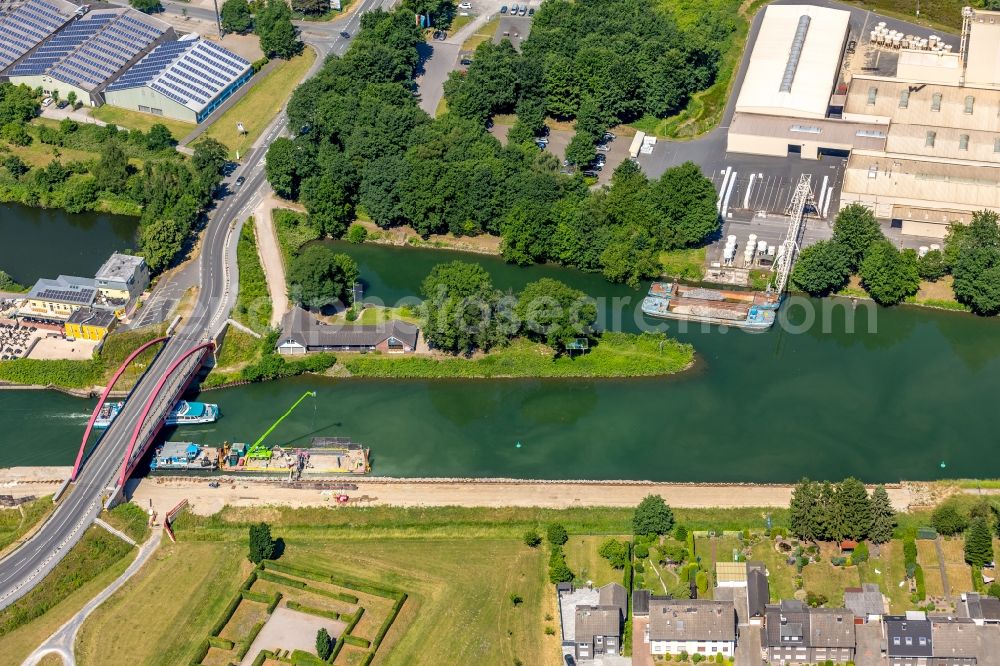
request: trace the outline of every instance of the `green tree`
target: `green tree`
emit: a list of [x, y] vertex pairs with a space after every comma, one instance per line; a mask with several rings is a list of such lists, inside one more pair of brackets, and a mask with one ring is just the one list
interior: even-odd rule
[[559, 281], [549, 278], [543, 278], [525, 286], [519, 297], [516, 309], [517, 316], [523, 328], [532, 337], [536, 337], [557, 350], [564, 350], [568, 344], [577, 338], [591, 336], [597, 313], [596, 304], [581, 291], [574, 289]]
[[129, 175], [129, 167], [127, 158], [123, 149], [118, 141], [107, 141], [102, 147], [99, 159], [92, 168], [92, 172], [98, 183], [106, 190], [118, 194], [125, 191]]
[[70, 213], [78, 213], [90, 209], [97, 201], [99, 188], [96, 179], [91, 175], [87, 174], [70, 179], [64, 189], [64, 206], [66, 211]]
[[15, 281], [9, 274], [4, 271], [0, 270], [0, 290], [5, 291], [21, 291], [24, 287]]
[[863, 483], [854, 477], [849, 477], [838, 485], [835, 497], [838, 513], [842, 520], [843, 530], [837, 535], [837, 539], [848, 538], [861, 541], [866, 538], [871, 528], [873, 517], [871, 500], [868, 495]]
[[851, 564], [858, 565], [869, 560], [870, 555], [868, 547], [865, 542], [859, 542], [851, 555]]
[[867, 251], [861, 264], [860, 273], [862, 284], [875, 301], [882, 305], [896, 305], [916, 292], [919, 287], [919, 277], [915, 252], [911, 250], [898, 251], [888, 240], [883, 239], [872, 243]]
[[334, 641], [328, 632], [326, 628], [320, 628], [317, 633], [315, 645], [317, 656], [324, 661], [328, 660], [334, 648]]
[[929, 250], [918, 262], [918, 272], [921, 279], [931, 281], [936, 281], [945, 275], [948, 271], [943, 252], [940, 250]]
[[897, 523], [895, 512], [887, 492], [883, 485], [878, 485], [873, 492], [871, 497], [872, 517], [872, 524], [867, 537], [874, 543], [880, 544], [889, 542], [892, 538], [894, 528]]
[[1000, 599], [1000, 582], [995, 581], [989, 585], [988, 590], [988, 595], [992, 597]]
[[667, 169], [651, 189], [653, 198], [661, 215], [665, 218], [666, 230], [670, 238], [669, 245], [673, 247], [690, 246], [702, 243], [720, 229], [720, 219], [716, 206], [716, 193], [712, 182], [704, 176], [699, 166], [689, 161], [680, 165]]
[[129, 0], [130, 5], [135, 9], [146, 14], [150, 14], [163, 11], [163, 7], [159, 0]]
[[549, 543], [554, 546], [563, 546], [568, 540], [568, 535], [567, 531], [563, 525], [555, 523], [548, 525], [546, 536]]
[[601, 544], [598, 549], [598, 554], [609, 562], [614, 569], [623, 569], [629, 560], [629, 547], [628, 543], [612, 538], [607, 538]]
[[279, 137], [273, 141], [269, 147], [265, 157], [265, 170], [267, 178], [276, 193], [281, 197], [294, 200], [298, 197], [298, 179], [296, 169], [298, 159], [294, 142], [286, 137]]
[[324, 14], [330, 10], [331, 6], [329, 0], [292, 0], [292, 10], [301, 14], [314, 15]]
[[13, 121], [4, 125], [0, 130], [0, 136], [11, 144], [17, 146], [28, 146], [32, 141], [32, 137], [28, 132], [24, 121]]
[[38, 114], [39, 108], [39, 94], [23, 84], [16, 86], [4, 81], [0, 86], [0, 126], [13, 122], [25, 122], [30, 120]]
[[362, 244], [368, 239], [368, 232], [366, 228], [360, 224], [351, 224], [346, 235], [346, 240], [353, 244]]
[[975, 213], [967, 229], [960, 232], [953, 228], [946, 240], [946, 252], [955, 256], [952, 271], [954, 278], [953, 287], [957, 300], [968, 305], [978, 314], [991, 315], [1000, 312], [1000, 231], [997, 214], [991, 211], [980, 211]]
[[533, 548], [538, 546], [542, 541], [541, 536], [534, 530], [530, 530], [525, 532], [523, 536], [523, 540], [526, 545]]
[[505, 341], [511, 333], [501, 327], [500, 295], [493, 287], [489, 274], [480, 265], [459, 261], [436, 265], [422, 283], [424, 331], [427, 341], [436, 348], [455, 353], [469, 353], [476, 349], [488, 349]]
[[211, 138], [199, 140], [194, 146], [194, 152], [192, 156], [192, 164], [198, 172], [219, 176], [227, 163], [229, 150], [223, 143]]
[[861, 261], [868, 249], [874, 242], [883, 238], [881, 229], [874, 215], [870, 209], [859, 203], [853, 203], [842, 209], [838, 214], [834, 223], [833, 238], [845, 251], [852, 270], [860, 266]]
[[660, 495], [647, 495], [636, 508], [633, 517], [633, 534], [638, 535], [656, 534], [660, 535], [667, 534], [672, 528], [674, 524], [674, 516], [672, 510]]
[[187, 235], [187, 229], [172, 219], [152, 219], [140, 225], [139, 244], [143, 256], [151, 271], [155, 273], [165, 269], [182, 248]]
[[975, 567], [982, 567], [994, 560], [992, 537], [987, 521], [981, 517], [977, 517], [971, 523], [966, 533], [964, 550], [966, 562]]
[[288, 275], [288, 281], [291, 286], [290, 295], [295, 302], [311, 309], [320, 309], [328, 305], [339, 303], [346, 303], [353, 285], [359, 277], [359, 271], [356, 262], [346, 254], [338, 253], [327, 246], [318, 244], [308, 246], [292, 259]]
[[146, 135], [146, 144], [150, 151], [157, 151], [171, 149], [176, 145], [176, 141], [167, 127], [162, 124], [158, 123], [152, 126]]
[[577, 166], [583, 166], [588, 164], [594, 160], [596, 153], [595, 146], [596, 140], [595, 136], [585, 132], [577, 131], [571, 139], [565, 151], [565, 159], [569, 164]]
[[249, 553], [248, 557], [251, 562], [258, 564], [262, 561], [271, 558], [274, 552], [274, 542], [271, 535], [271, 531], [270, 526], [266, 523], [262, 522], [249, 525]]
[[939, 533], [946, 536], [951, 536], [963, 532], [968, 525], [968, 521], [958, 510], [954, 502], [948, 501], [937, 506], [932, 513], [931, 519], [931, 523], [935, 530]]
[[266, 0], [264, 7], [256, 14], [254, 26], [256, 32], [260, 39], [261, 50], [269, 57], [291, 58], [302, 50], [302, 44], [298, 38], [298, 34], [291, 20], [291, 12], [284, 0]]
[[224, 31], [232, 33], [245, 34], [251, 30], [253, 22], [249, 6], [246, 0], [227, 0], [222, 4], [220, 15], [222, 26]]
[[566, 563], [565, 556], [561, 547], [554, 547], [550, 556], [549, 565], [549, 579], [551, 583], [556, 584], [562, 582], [568, 582], [574, 580], [574, 575]]
[[817, 514], [819, 493], [819, 485], [805, 478], [798, 483], [792, 493], [790, 504], [790, 525], [792, 533], [803, 540], [816, 540], [822, 538], [820, 521]]
[[846, 283], [851, 271], [849, 255], [837, 242], [825, 239], [803, 249], [794, 265], [791, 275], [791, 280], [795, 286], [812, 295], [822, 296], [840, 290]]
[[15, 155], [8, 155], [3, 159], [2, 164], [15, 179], [29, 172], [31, 168], [19, 157]]

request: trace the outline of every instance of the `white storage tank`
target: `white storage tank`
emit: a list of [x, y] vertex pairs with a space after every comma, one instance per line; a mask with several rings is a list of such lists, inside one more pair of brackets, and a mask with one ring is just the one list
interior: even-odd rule
[[767, 253], [768, 247], [767, 242], [763, 240], [759, 240], [757, 244], [757, 253], [761, 255]]
[[919, 258], [922, 258], [928, 254], [929, 250], [930, 249], [926, 246], [920, 246], [918, 249], [918, 253], [917, 253]]

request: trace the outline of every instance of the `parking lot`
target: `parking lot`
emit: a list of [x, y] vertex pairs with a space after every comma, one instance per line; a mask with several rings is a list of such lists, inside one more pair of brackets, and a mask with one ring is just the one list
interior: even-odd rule
[[513, 16], [508, 13], [506, 14], [501, 14], [500, 22], [497, 30], [493, 38], [493, 43], [498, 44], [504, 39], [509, 39], [515, 49], [520, 52], [521, 42], [527, 38], [530, 32], [532, 22], [532, 18], [525, 16]]

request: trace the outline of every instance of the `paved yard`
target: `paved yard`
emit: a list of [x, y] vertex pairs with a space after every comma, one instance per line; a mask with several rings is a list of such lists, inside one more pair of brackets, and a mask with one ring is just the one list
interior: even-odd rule
[[265, 649], [273, 650], [278, 649], [293, 651], [298, 649], [315, 654], [316, 635], [320, 628], [325, 628], [335, 640], [346, 627], [345, 623], [296, 611], [280, 606], [274, 612], [258, 635], [241, 663], [241, 666], [251, 666], [258, 654]]

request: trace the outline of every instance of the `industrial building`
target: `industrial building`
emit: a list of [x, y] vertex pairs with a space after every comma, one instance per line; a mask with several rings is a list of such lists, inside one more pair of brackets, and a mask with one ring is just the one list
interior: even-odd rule
[[250, 62], [209, 41], [199, 38], [195, 35], [188, 35], [178, 40], [161, 44], [106, 89], [106, 102], [115, 106], [197, 123], [205, 119], [236, 90], [252, 77], [253, 69]]
[[252, 63], [193, 33], [180, 38], [167, 23], [132, 9], [98, 3], [80, 6], [61, 0], [28, 0], [21, 5], [0, 10], [0, 79], [42, 90], [66, 100], [72, 92], [80, 102], [90, 106], [99, 106], [106, 103], [155, 115], [196, 123], [203, 121], [253, 75]]
[[964, 9], [962, 38], [958, 48], [933, 35], [924, 37], [887, 29], [884, 23], [852, 27], [849, 12], [808, 5], [772, 5], [766, 9], [729, 127], [727, 151], [734, 153], [816, 159], [825, 154], [847, 158], [840, 196], [841, 207], [857, 201], [873, 209], [877, 217], [891, 220], [906, 235], [943, 238], [951, 221], [968, 222], [973, 212], [982, 209], [1000, 210], [1000, 131], [995, 123], [1000, 115], [1000, 12]]
[[39, 87], [48, 93], [56, 92], [65, 100], [72, 91], [85, 105], [98, 106], [104, 103], [103, 90], [151, 48], [176, 36], [168, 24], [132, 9], [117, 8], [90, 11], [63, 28], [6, 73], [13, 84], [25, 84], [32, 88]]

